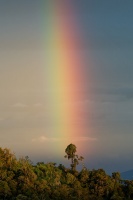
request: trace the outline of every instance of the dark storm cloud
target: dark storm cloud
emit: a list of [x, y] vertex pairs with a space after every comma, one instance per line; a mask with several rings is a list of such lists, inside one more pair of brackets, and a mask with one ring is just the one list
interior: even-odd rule
[[88, 48], [99, 48], [97, 49], [105, 48], [109, 49], [110, 48], [126, 48], [133, 47], [133, 42], [132, 38], [133, 32], [132, 20], [133, 16], [132, 8], [133, 4], [133, 1], [118, 1], [120, 0], [114, 1], [109, 1], [103, 0], [99, 1], [97, 0], [91, 1], [93, 0], [86, 1], [88, 0], [82, 1], [82, 2], [78, 0], [75, 4], [75, 9], [79, 10], [78, 11], [78, 14], [77, 19], [78, 17], [83, 32], [86, 39], [85, 44], [82, 44], [85, 45], [87, 49]]
[[[97, 95], [104, 96], [106, 100], [106, 98], [107, 96], [109, 101], [109, 98], [111, 102], [111, 97], [115, 96], [116, 98], [115, 100], [119, 102], [124, 101], [132, 100], [133, 98], [133, 88], [93, 88], [91, 93], [93, 97], [94, 96]], [[112, 101], [114, 102], [114, 98]], [[103, 100], [104, 102], [104, 99]]]

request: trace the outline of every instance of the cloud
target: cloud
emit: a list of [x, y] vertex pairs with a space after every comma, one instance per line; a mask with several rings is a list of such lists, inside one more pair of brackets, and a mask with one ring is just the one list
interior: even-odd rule
[[16, 107], [21, 108], [27, 107], [27, 105], [22, 103], [17, 103], [13, 105], [12, 106], [12, 107]]
[[110, 102], [115, 103], [119, 102], [118, 103], [126, 101], [132, 101], [133, 99], [133, 88], [131, 87], [112, 88], [107, 87], [105, 88], [92, 88], [90, 93], [89, 100], [88, 102], [86, 100], [86, 104], [88, 103], [88, 104], [92, 102], [97, 102], [95, 103], [99, 102], [103, 103]]
[[43, 136], [41, 136], [37, 138], [33, 138], [32, 141], [33, 142], [40, 142], [53, 141], [57, 141], [61, 140], [61, 138], [59, 139], [60, 138], [49, 137]]
[[43, 143], [46, 142], [54, 142], [63, 141], [67, 141], [68, 139], [68, 141], [72, 140], [77, 141], [97, 141], [97, 138], [89, 137], [85, 136], [79, 137], [70, 137], [66, 138], [68, 137], [63, 138], [51, 137], [41, 136], [37, 138], [34, 138], [30, 141], [35, 142]]
[[74, 139], [76, 141], [96, 141], [97, 139], [98, 138], [88, 137], [82, 136], [84, 137], [76, 137], [71, 139]]

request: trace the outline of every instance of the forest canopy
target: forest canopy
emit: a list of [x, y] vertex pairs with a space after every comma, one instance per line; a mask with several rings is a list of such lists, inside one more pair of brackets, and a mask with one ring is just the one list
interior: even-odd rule
[[57, 167], [56, 163], [50, 162], [51, 163], [38, 162], [35, 166], [31, 161], [28, 156], [21, 158], [17, 159], [14, 153], [13, 153], [7, 148], [0, 148], [0, 200], [38, 200], [75, 200], [107, 200], [111, 199], [115, 200], [124, 199], [133, 199], [133, 181], [126, 180], [122, 180], [119, 172], [113, 172], [111, 176], [106, 174], [106, 172], [102, 169], [94, 170], [96, 169], [91, 170], [87, 169], [84, 165], [81, 171], [77, 171], [76, 166], [80, 163], [78, 162], [83, 162], [83, 157], [76, 154], [77, 150], [75, 144], [70, 144], [66, 147], [65, 151], [66, 155], [64, 156], [70, 160], [70, 168], [66, 168], [64, 165], [60, 164]]

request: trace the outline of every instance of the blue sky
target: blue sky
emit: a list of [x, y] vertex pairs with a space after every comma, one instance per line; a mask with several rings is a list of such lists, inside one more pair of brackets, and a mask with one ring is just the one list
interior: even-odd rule
[[[74, 0], [69, 2], [74, 10], [74, 16], [76, 16], [77, 22], [82, 32], [83, 43], [79, 50], [85, 58], [86, 62], [84, 69], [86, 73], [86, 87], [82, 91], [85, 95], [86, 100], [78, 105], [85, 108], [86, 124], [88, 124], [88, 130], [92, 130], [87, 134], [96, 140], [83, 143], [86, 146], [85, 163], [89, 168], [104, 168], [107, 172], [116, 171], [124, 171], [133, 168], [132, 152], [133, 128], [133, 80], [132, 76], [133, 72], [133, 58], [132, 54], [133, 48], [133, 27], [132, 23], [133, 15], [132, 9], [133, 5], [133, 0], [114, 0], [110, 1], [104, 0]], [[49, 159], [61, 162], [65, 162], [55, 149], [50, 148], [53, 143], [49, 142], [39, 144], [39, 138], [41, 138], [44, 131], [48, 132], [49, 128], [47, 118], [50, 111], [46, 109], [45, 102], [45, 98], [47, 95], [44, 84], [44, 60], [43, 62], [44, 51], [42, 42], [45, 29], [44, 24], [44, 20], [47, 16], [48, 9], [48, 1], [22, 0], [6, 0], [4, 1], [0, 0], [0, 58], [1, 62], [0, 69], [0, 130], [0, 136], [1, 146], [11, 148], [18, 156], [25, 155], [29, 155], [33, 161]], [[36, 144], [31, 143], [32, 140], [37, 140]], [[54, 143], [56, 149], [58, 144]]]

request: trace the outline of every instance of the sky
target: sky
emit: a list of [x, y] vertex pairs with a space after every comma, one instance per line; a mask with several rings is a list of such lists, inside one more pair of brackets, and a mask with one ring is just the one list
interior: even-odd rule
[[[33, 162], [38, 162], [38, 161], [62, 163], [69, 166], [69, 162], [64, 157], [66, 148], [68, 144], [73, 143], [77, 146], [77, 153], [85, 158], [84, 162], [88, 169], [93, 169], [104, 168], [108, 174], [116, 170], [122, 172], [133, 168], [133, 162], [132, 155], [133, 147], [132, 143], [133, 139], [133, 80], [132, 76], [133, 72], [133, 58], [132, 54], [133, 48], [133, 27], [132, 23], [133, 15], [132, 9], [133, 5], [133, 0], [114, 0], [110, 1], [104, 0], [67, 0], [62, 1], [44, 0], [11, 0], [0, 0], [0, 146], [9, 148], [19, 157], [28, 155]], [[65, 62], [60, 61], [66, 52], [68, 53], [69, 65], [67, 69]], [[67, 43], [60, 47], [59, 42], [62, 44], [64, 38], [68, 39]], [[58, 25], [61, 19], [65, 24]], [[71, 65], [76, 62], [76, 58], [80, 64]], [[55, 64], [57, 55], [59, 60]], [[62, 32], [62, 40], [60, 37]]]

